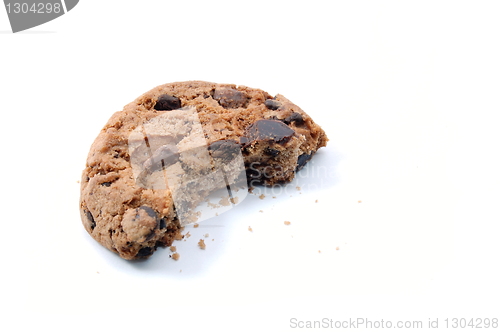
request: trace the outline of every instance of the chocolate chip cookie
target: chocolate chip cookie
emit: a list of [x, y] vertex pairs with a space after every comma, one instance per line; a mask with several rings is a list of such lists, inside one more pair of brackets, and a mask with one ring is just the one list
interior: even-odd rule
[[281, 95], [272, 96], [262, 90], [228, 84], [220, 84], [198, 81], [190, 81], [161, 85], [144, 94], [113, 115], [101, 131], [91, 147], [81, 181], [80, 211], [84, 226], [91, 236], [104, 246], [128, 260], [150, 257], [159, 246], [170, 246], [174, 240], [182, 237], [180, 233], [192, 208], [205, 199], [214, 190], [231, 187], [234, 192], [249, 186], [264, 185], [270, 186], [290, 182], [296, 174], [328, 140], [323, 130], [300, 108]]

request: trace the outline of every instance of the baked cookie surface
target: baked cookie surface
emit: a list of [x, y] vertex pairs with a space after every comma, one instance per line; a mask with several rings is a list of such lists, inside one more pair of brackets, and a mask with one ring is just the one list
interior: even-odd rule
[[[110, 250], [129, 260], [149, 257], [159, 246], [170, 246], [174, 240], [182, 238], [179, 216], [204, 199], [205, 195], [211, 191], [236, 182], [242, 168], [245, 185], [274, 185], [291, 181], [295, 175], [328, 140], [325, 133], [305, 112], [281, 95], [273, 97], [264, 91], [243, 86], [196, 81], [188, 81], [161, 85], [147, 92], [114, 114], [101, 131], [91, 147], [81, 181], [80, 211], [84, 227], [94, 239]], [[224, 168], [223, 183], [216, 179], [214, 170]], [[185, 203], [182, 207], [177, 203], [181, 201]]]

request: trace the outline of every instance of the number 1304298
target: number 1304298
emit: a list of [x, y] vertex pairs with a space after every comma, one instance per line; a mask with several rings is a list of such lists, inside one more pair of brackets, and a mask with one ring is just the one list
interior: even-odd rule
[[45, 3], [39, 2], [41, 3], [35, 3], [31, 4], [25, 3], [7, 3], [6, 6], [7, 11], [10, 15], [11, 13], [18, 14], [24, 14], [31, 13], [35, 14], [54, 13], [58, 14], [63, 10], [60, 3]]

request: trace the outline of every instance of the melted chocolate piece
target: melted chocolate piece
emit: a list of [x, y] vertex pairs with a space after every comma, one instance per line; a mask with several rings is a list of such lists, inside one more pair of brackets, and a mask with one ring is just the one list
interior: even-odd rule
[[161, 218], [159, 221], [159, 229], [163, 229], [166, 228], [166, 218], [164, 217], [165, 218]]
[[149, 216], [155, 219], [157, 219], [157, 215], [155, 211], [150, 207], [146, 206], [140, 206], [137, 210], [137, 216], [135, 217], [138, 217], [138, 210], [141, 209], [145, 211]]
[[218, 88], [214, 90], [213, 98], [219, 102], [219, 104], [225, 108], [235, 108], [244, 107], [248, 101], [248, 98], [244, 92], [229, 88]]
[[304, 122], [303, 118], [301, 114], [296, 112], [293, 112], [293, 113], [282, 121], [289, 125], [290, 123], [295, 122], [296, 125], [300, 125]]
[[90, 227], [92, 231], [95, 228], [96, 224], [93, 216], [91, 212], [87, 210], [85, 212], [87, 218], [90, 222]]
[[162, 168], [173, 164], [177, 162], [179, 155], [177, 147], [173, 145], [163, 145], [156, 150], [150, 158], [146, 160], [143, 165], [146, 172], [151, 173]]
[[280, 153], [280, 151], [275, 149], [270, 148], [266, 148], [264, 151], [266, 154], [271, 156], [274, 157], [278, 156]]
[[211, 156], [218, 161], [223, 162], [228, 162], [234, 159], [240, 152], [240, 144], [234, 140], [230, 139], [228, 140], [222, 140], [216, 141], [209, 145], [208, 149]]
[[246, 136], [253, 140], [271, 140], [277, 142], [275, 143], [284, 144], [289, 141], [292, 136], [294, 135], [295, 131], [282, 122], [274, 120], [259, 120], [246, 128]]
[[154, 251], [154, 248], [150, 247], [144, 247], [139, 250], [136, 256], [138, 258], [143, 258], [148, 257], [152, 255]]
[[306, 163], [312, 158], [313, 153], [309, 154], [303, 154], [299, 156], [297, 161], [296, 172], [303, 168]]
[[278, 101], [273, 99], [267, 99], [264, 103], [267, 108], [271, 110], [276, 110], [281, 106], [281, 102]]
[[165, 111], [179, 109], [181, 106], [181, 102], [179, 98], [166, 94], [164, 94], [159, 97], [154, 107], [154, 109], [162, 111]]

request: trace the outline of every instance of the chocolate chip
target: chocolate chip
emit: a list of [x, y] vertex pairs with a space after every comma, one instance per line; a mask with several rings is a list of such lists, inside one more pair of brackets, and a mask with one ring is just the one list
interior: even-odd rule
[[110, 187], [111, 183], [112, 182], [103, 182], [101, 185], [103, 186]]
[[164, 94], [159, 97], [154, 107], [154, 109], [164, 111], [173, 110], [177, 109], [181, 107], [181, 102], [179, 98], [166, 94]]
[[293, 112], [292, 114], [283, 120], [286, 124], [291, 124], [289, 123], [295, 122], [296, 125], [299, 125], [303, 123], [304, 122], [303, 118], [301, 114], [296, 112]]
[[248, 98], [244, 92], [235, 89], [229, 88], [217, 88], [214, 92], [213, 98], [219, 102], [219, 104], [225, 108], [235, 108], [244, 107], [248, 101]]
[[153, 254], [154, 248], [150, 247], [144, 247], [139, 250], [136, 256], [137, 258], [141, 258], [148, 257]]
[[[156, 213], [151, 207], [145, 206], [140, 206], [138, 209], [141, 209], [147, 213], [150, 217], [155, 219], [157, 218], [157, 214]], [[137, 214], [139, 212], [137, 209]]]
[[303, 154], [299, 156], [297, 161], [296, 172], [303, 168], [306, 163], [312, 158], [313, 153], [309, 154]]
[[161, 218], [159, 222], [159, 229], [163, 229], [166, 228], [166, 217], [162, 218]]
[[146, 171], [150, 173], [163, 168], [171, 165], [177, 162], [179, 155], [177, 147], [174, 145], [163, 145], [156, 150], [151, 157], [144, 162], [143, 166]]
[[276, 110], [281, 106], [281, 102], [278, 101], [273, 99], [267, 99], [264, 103], [267, 108], [271, 110]]
[[222, 162], [228, 162], [234, 159], [241, 151], [240, 144], [234, 140], [229, 139], [227, 140], [222, 140], [216, 141], [209, 145], [208, 148], [210, 155], [215, 159]]
[[92, 231], [95, 228], [96, 224], [94, 220], [94, 218], [91, 212], [87, 210], [85, 210], [85, 213], [87, 218], [90, 222], [90, 227]]
[[246, 128], [246, 136], [253, 140], [272, 140], [280, 144], [284, 144], [289, 141], [292, 136], [294, 135], [295, 131], [282, 122], [274, 120], [259, 120]]
[[280, 151], [275, 149], [269, 148], [269, 147], [264, 150], [264, 151], [266, 154], [271, 156], [274, 157], [278, 156], [280, 153]]

